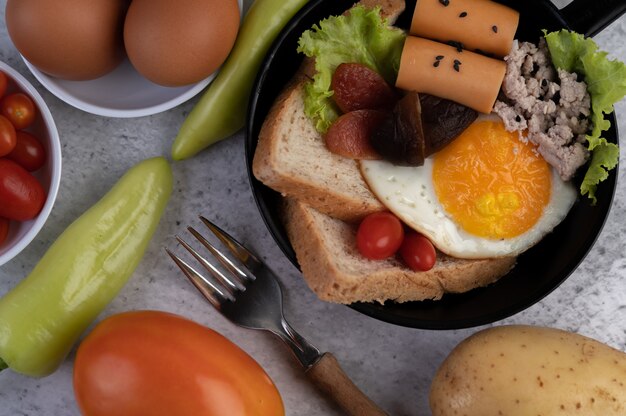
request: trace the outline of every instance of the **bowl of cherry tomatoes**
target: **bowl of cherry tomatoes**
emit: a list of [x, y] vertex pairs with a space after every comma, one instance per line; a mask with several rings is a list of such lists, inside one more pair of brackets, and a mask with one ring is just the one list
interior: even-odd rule
[[4, 264], [24, 249], [34, 238], [41, 229], [49, 215], [57, 195], [61, 174], [61, 148], [58, 133], [52, 116], [43, 99], [32, 85], [19, 73], [5, 63], [0, 62], [0, 265]]

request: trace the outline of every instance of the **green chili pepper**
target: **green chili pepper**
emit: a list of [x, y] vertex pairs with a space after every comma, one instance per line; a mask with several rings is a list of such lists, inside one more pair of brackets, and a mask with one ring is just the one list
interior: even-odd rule
[[139, 263], [159, 222], [172, 190], [172, 173], [167, 161], [160, 157], [146, 160], [131, 168], [105, 196], [70, 225], [51, 246], [29, 275], [0, 301], [0, 368], [9, 367], [17, 372], [36, 377], [44, 376], [53, 372], [65, 358], [81, 334], [122, 288]]
[[172, 156], [174, 160], [181, 160], [193, 156], [210, 145], [232, 135], [244, 126], [248, 101], [258, 69], [271, 44], [285, 25], [308, 0], [255, 0], [244, 19], [235, 44], [229, 56], [216, 77], [209, 86], [184, 122], [172, 146]]

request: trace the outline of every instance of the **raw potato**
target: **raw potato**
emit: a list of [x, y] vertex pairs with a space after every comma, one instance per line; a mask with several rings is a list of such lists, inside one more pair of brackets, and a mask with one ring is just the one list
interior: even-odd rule
[[440, 367], [432, 383], [430, 395], [430, 404], [433, 416], [499, 416], [604, 415], [626, 415], [626, 354], [587, 337], [555, 329], [527, 326], [502, 326], [481, 331], [466, 339], [455, 348]]

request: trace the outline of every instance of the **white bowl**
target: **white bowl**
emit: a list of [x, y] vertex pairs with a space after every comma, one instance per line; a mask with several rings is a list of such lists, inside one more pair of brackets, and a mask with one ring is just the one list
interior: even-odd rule
[[[187, 101], [203, 90], [216, 75], [217, 71], [198, 83], [180, 87], [164, 87], [149, 81], [138, 73], [127, 58], [113, 71], [97, 79], [85, 81], [75, 81], [65, 80], [47, 75], [39, 70], [22, 56], [25, 63], [36, 79], [49, 91], [63, 101], [76, 108], [97, 115], [118, 118], [128, 118], [146, 116], [166, 111]], [[243, 0], [238, 0], [240, 11], [243, 17]]]
[[57, 195], [61, 177], [61, 168], [62, 164], [61, 147], [57, 129], [51, 114], [44, 100], [33, 86], [19, 73], [5, 63], [0, 62], [0, 70], [6, 74], [9, 81], [6, 94], [13, 92], [22, 92], [28, 95], [34, 102], [37, 108], [35, 123], [26, 129], [41, 141], [47, 153], [47, 159], [45, 165], [37, 171], [33, 173], [40, 182], [47, 193], [47, 198], [41, 211], [37, 217], [31, 220], [21, 222], [11, 221], [7, 239], [0, 246], [0, 265], [4, 264], [24, 249], [34, 238], [42, 228], [51, 211]]
[[168, 110], [187, 101], [205, 88], [214, 77], [215, 73], [198, 83], [181, 87], [164, 87], [153, 83], [140, 75], [133, 67], [127, 58], [113, 71], [97, 79], [85, 81], [71, 81], [53, 77], [43, 73], [22, 57], [26, 65], [36, 78], [46, 89], [63, 101], [78, 109], [94, 114], [108, 117], [121, 118], [141, 117], [158, 113]]

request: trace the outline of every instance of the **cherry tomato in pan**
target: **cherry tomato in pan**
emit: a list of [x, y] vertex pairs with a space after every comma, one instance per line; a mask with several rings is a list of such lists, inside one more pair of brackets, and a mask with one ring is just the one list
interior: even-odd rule
[[8, 219], [0, 217], [0, 247], [8, 237], [9, 226], [9, 222], [10, 223]]
[[0, 97], [2, 97], [6, 91], [8, 83], [8, 79], [5, 73], [1, 71], [0, 72]]
[[10, 121], [5, 117], [0, 115], [0, 157], [8, 155], [14, 148], [16, 144], [16, 131], [14, 127]]
[[0, 114], [1, 114], [9, 119], [16, 129], [23, 129], [31, 125], [35, 119], [36, 110], [35, 105], [31, 98], [23, 93], [13, 93], [5, 97], [0, 104]]
[[26, 170], [18, 164], [11, 160], [5, 159], [0, 159], [0, 217], [4, 217], [8, 219], [22, 221], [28, 220], [37, 216], [43, 207], [46, 197], [45, 191], [37, 179]]
[[35, 171], [42, 167], [46, 160], [46, 152], [41, 142], [31, 134], [24, 131], [18, 130], [16, 133], [16, 143], [14, 149], [7, 156], [7, 158], [16, 162], [25, 169], [31, 172]]
[[436, 253], [433, 245], [428, 238], [418, 233], [410, 231], [406, 234], [399, 250], [400, 255], [408, 267], [416, 271], [426, 271], [431, 269], [434, 265], [436, 261]]
[[404, 232], [402, 224], [396, 216], [389, 212], [378, 212], [369, 215], [363, 219], [357, 231], [356, 241], [358, 250], [364, 257], [374, 260], [379, 260], [387, 258], [395, 254], [401, 245], [404, 237]]

